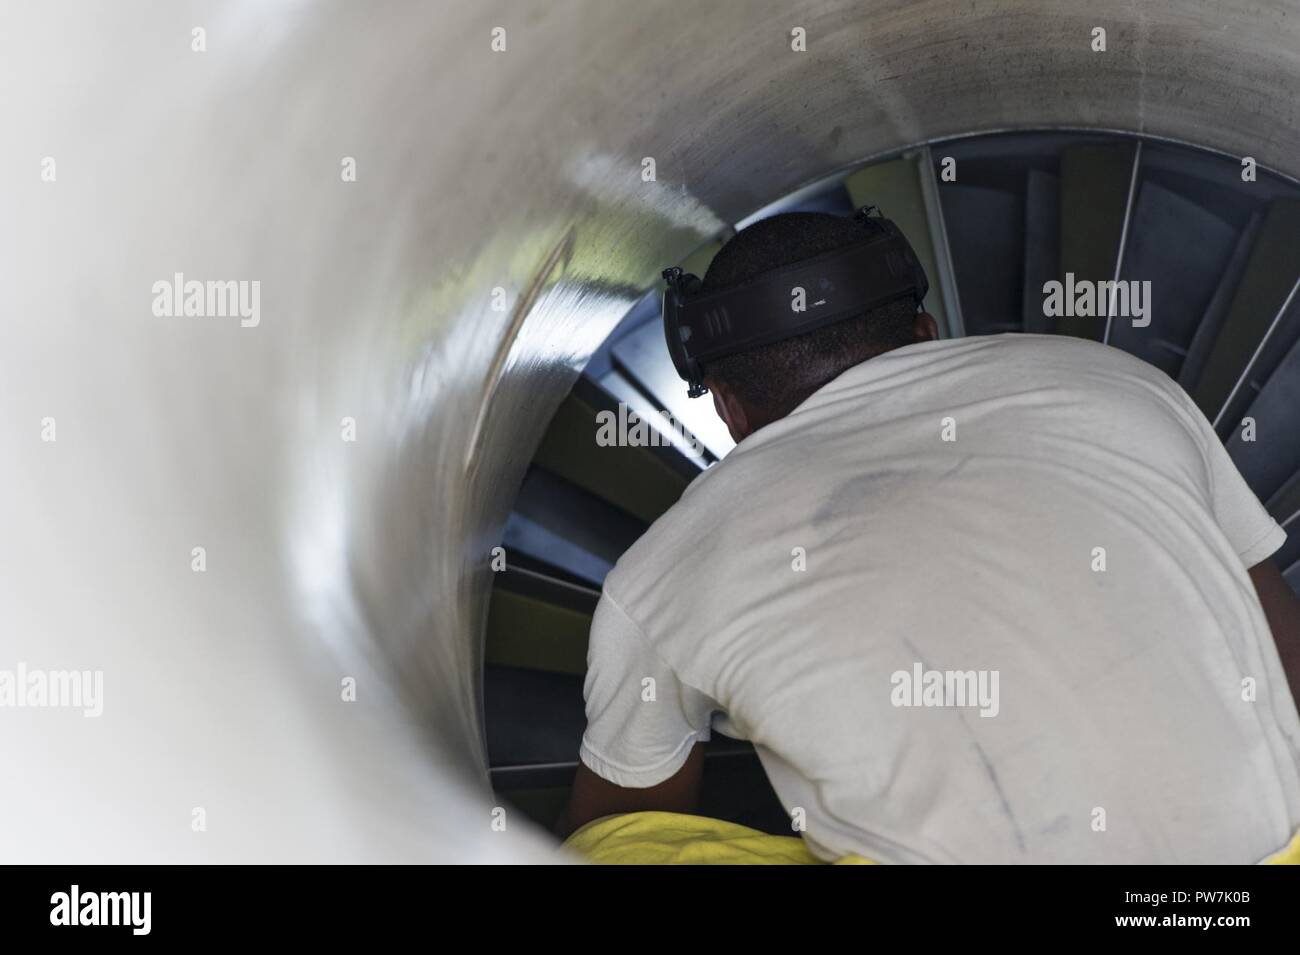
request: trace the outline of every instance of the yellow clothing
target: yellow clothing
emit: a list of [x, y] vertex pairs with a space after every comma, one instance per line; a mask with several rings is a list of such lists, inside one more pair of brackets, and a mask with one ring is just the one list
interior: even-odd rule
[[[771, 835], [743, 826], [708, 817], [664, 812], [639, 812], [607, 816], [588, 823], [567, 839], [563, 847], [596, 864], [785, 865], [815, 865], [824, 863], [810, 852], [800, 837]], [[1300, 831], [1287, 846], [1263, 860], [1261, 864], [1300, 865]], [[851, 855], [838, 860], [833, 864], [876, 864], [859, 856]]]

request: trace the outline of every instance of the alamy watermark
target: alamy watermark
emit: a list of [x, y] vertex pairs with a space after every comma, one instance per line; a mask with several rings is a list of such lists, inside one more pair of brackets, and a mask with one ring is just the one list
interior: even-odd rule
[[0, 670], [0, 708], [61, 708], [82, 709], [84, 717], [98, 718], [103, 713], [103, 672], [99, 670], [90, 671], [66, 670], [50, 671], [28, 667], [20, 661], [14, 670]]
[[1043, 286], [1044, 299], [1043, 312], [1046, 317], [1119, 317], [1132, 318], [1132, 327], [1147, 327], [1151, 321], [1151, 281], [1124, 280], [1108, 281], [1076, 280], [1073, 272], [1066, 272], [1065, 283], [1055, 280], [1046, 282]]
[[980, 717], [995, 717], [1000, 710], [999, 691], [999, 670], [925, 670], [920, 662], [916, 662], [911, 671], [897, 670], [891, 676], [891, 704], [898, 707], [978, 707]]
[[704, 456], [705, 449], [702, 443], [666, 409], [661, 410], [662, 428], [653, 426], [644, 418], [629, 410], [625, 403], [619, 402], [617, 413], [607, 409], [599, 411], [596, 416], [596, 444], [602, 447], [618, 446], [623, 447], [670, 446], [674, 443], [669, 433], [676, 433], [697, 455]]
[[183, 273], [175, 273], [171, 281], [160, 280], [153, 283], [152, 289], [154, 296], [152, 307], [153, 314], [158, 317], [239, 317], [241, 327], [250, 328], [260, 325], [260, 280], [238, 280], [210, 281], [186, 280]]
[[129, 926], [135, 936], [148, 935], [151, 930], [151, 891], [113, 892], [83, 892], [77, 884], [73, 884], [68, 892], [57, 892], [51, 895], [50, 925], [57, 926]]

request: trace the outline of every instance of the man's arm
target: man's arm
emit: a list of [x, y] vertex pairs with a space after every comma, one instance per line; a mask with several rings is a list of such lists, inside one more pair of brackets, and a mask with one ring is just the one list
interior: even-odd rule
[[578, 769], [568, 808], [554, 827], [557, 834], [568, 835], [589, 821], [611, 814], [652, 810], [688, 813], [695, 809], [702, 768], [702, 751], [699, 744], [709, 738], [713, 713], [720, 707], [707, 695], [683, 681], [606, 589], [594, 612], [588, 649], [588, 670], [584, 684], [587, 724], [580, 746]]
[[703, 748], [697, 742], [680, 770], [670, 778], [654, 786], [639, 789], [619, 786], [604, 779], [580, 762], [567, 808], [555, 825], [555, 833], [563, 839], [590, 821], [609, 815], [642, 811], [661, 811], [693, 814], [697, 806], [702, 770]]
[[1300, 598], [1289, 587], [1273, 560], [1267, 559], [1250, 568], [1249, 573], [1271, 629], [1293, 698], [1300, 708]]

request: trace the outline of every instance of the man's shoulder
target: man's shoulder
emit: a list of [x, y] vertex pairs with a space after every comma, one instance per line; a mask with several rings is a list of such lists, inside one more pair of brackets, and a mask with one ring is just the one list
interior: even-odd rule
[[745, 468], [741, 458], [730, 455], [702, 472], [692, 480], [678, 500], [659, 516], [641, 536], [622, 554], [606, 577], [604, 589], [635, 620], [638, 605], [664, 578], [680, 575], [695, 575], [704, 571], [705, 547], [721, 523], [734, 518], [735, 508], [740, 502], [736, 487]]
[[1089, 380], [1098, 387], [1108, 387], [1107, 382], [1124, 381], [1141, 384], [1149, 392], [1154, 392], [1180, 406], [1188, 403], [1186, 393], [1177, 382], [1159, 367], [1121, 349], [1094, 339], [1063, 335], [1020, 333], [1005, 333], [1000, 335], [971, 338], [971, 342], [987, 342], [990, 348], [972, 352], [973, 368], [986, 362], [990, 371], [997, 370], [1012, 377], [1010, 383], [1026, 380], [1069, 382], [1077, 387], [1087, 388]]
[[1075, 364], [1082, 366], [1111, 366], [1129, 371], [1143, 378], [1172, 382], [1168, 375], [1157, 367], [1121, 349], [1094, 339], [1067, 335], [1028, 333], [1005, 333], [994, 336], [987, 336], [981, 339], [998, 344], [1000, 353], [1041, 356], [1054, 363]]

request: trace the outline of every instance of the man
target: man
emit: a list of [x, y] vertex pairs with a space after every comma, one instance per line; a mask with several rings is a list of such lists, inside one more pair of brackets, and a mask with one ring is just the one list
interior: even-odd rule
[[[935, 320], [904, 297], [836, 324], [709, 363], [703, 380], [738, 446], [698, 478], [609, 573], [592, 625], [586, 691], [588, 721], [566, 829], [607, 814], [652, 809], [691, 813], [701, 774], [701, 746], [713, 730], [752, 741], [777, 793], [822, 859], [854, 853], [882, 862], [1253, 862], [1281, 848], [1300, 824], [1299, 603], [1268, 559], [1286, 537], [1247, 487], [1200, 411], [1164, 373], [1118, 350], [1080, 339], [1023, 334], [938, 341]], [[861, 240], [861, 222], [820, 214], [785, 214], [758, 222], [733, 238], [711, 263], [702, 290], [724, 289]]]

